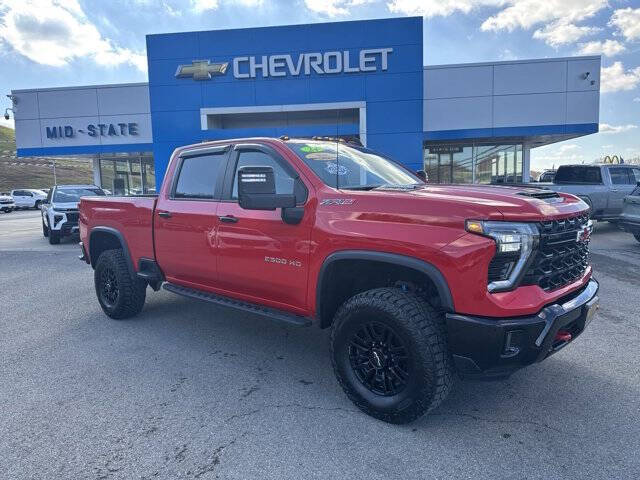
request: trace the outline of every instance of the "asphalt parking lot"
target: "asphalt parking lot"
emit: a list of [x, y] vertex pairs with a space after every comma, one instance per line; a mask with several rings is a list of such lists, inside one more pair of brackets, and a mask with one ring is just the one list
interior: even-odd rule
[[284, 327], [256, 317], [149, 289], [143, 314], [131, 321], [108, 320], [94, 298], [92, 269], [77, 260], [77, 238], [51, 247], [42, 236], [38, 211], [0, 214], [0, 478], [4, 479], [307, 478], [391, 479], [424, 478], [547, 478], [637, 478], [640, 466], [640, 244], [631, 235], [620, 232], [606, 222], [598, 225], [592, 241], [592, 262], [601, 286], [601, 310], [588, 329], [576, 342], [543, 363], [520, 371], [504, 382], [460, 382], [448, 400], [436, 412], [408, 426], [391, 426], [363, 415], [350, 403], [335, 381], [328, 356], [328, 332]]

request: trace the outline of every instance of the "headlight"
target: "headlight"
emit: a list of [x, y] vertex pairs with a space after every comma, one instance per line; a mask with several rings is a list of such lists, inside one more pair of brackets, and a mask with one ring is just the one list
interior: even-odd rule
[[466, 220], [466, 230], [471, 233], [477, 234], [492, 238], [496, 243], [496, 253], [489, 268], [488, 290], [492, 293], [511, 290], [518, 285], [526, 271], [527, 266], [538, 243], [539, 233], [537, 228], [534, 224], [496, 221], [486, 221]]

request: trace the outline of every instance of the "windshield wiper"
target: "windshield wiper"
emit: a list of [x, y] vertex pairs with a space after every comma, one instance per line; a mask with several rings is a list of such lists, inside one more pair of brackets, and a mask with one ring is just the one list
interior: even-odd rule
[[383, 185], [364, 185], [360, 186], [352, 186], [338, 187], [339, 189], [346, 190], [370, 190], [381, 187]]
[[374, 188], [379, 189], [387, 189], [408, 190], [412, 190], [420, 187], [425, 184], [421, 184], [415, 183], [417, 184], [384, 184]]

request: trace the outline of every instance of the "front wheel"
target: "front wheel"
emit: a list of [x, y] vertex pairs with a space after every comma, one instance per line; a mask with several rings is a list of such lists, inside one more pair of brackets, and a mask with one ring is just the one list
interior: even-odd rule
[[634, 233], [634, 236], [637, 241], [640, 242], [640, 233]]
[[331, 340], [332, 361], [335, 374], [342, 388], [355, 405], [370, 416], [387, 422], [399, 424], [408, 423], [437, 407], [447, 396], [453, 384], [454, 371], [447, 344], [443, 315], [418, 296], [395, 288], [378, 288], [355, 295], [340, 307], [334, 319]]
[[49, 230], [44, 221], [44, 218], [42, 221], [42, 227], [43, 235], [46, 239], [49, 235]]
[[130, 273], [123, 251], [119, 249], [106, 250], [100, 255], [96, 263], [94, 275], [95, 290], [101, 307], [108, 316], [114, 319], [125, 319], [137, 315], [143, 308], [146, 296], [146, 282]]
[[50, 244], [52, 245], [56, 245], [60, 243], [60, 231], [57, 231], [52, 229], [48, 229], [48, 239]]

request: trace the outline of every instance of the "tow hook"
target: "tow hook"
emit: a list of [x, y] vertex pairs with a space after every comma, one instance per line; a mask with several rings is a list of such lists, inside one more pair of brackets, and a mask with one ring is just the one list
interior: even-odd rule
[[565, 330], [559, 330], [556, 334], [554, 343], [563, 343], [571, 341], [572, 337], [571, 333]]

